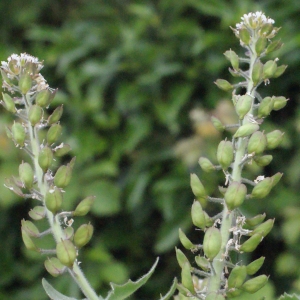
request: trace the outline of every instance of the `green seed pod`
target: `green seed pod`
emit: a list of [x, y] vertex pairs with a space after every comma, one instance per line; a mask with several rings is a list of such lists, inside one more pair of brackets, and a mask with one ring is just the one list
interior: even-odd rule
[[245, 224], [243, 228], [250, 229], [251, 229], [260, 224], [263, 222], [266, 216], [265, 212], [264, 214], [260, 214], [256, 216], [249, 219], [246, 219]]
[[274, 103], [273, 110], [277, 111], [285, 107], [287, 103], [288, 99], [282, 96], [274, 97], [275, 96], [271, 97], [274, 98]]
[[245, 116], [250, 110], [252, 106], [253, 100], [253, 98], [249, 95], [246, 94], [238, 98], [237, 102], [235, 106], [235, 109], [240, 119], [243, 119]]
[[74, 237], [74, 242], [76, 246], [76, 247], [81, 248], [87, 244], [90, 240], [93, 234], [93, 230], [94, 230], [93, 226], [89, 223], [90, 224], [84, 224], [79, 227], [76, 231]]
[[251, 195], [252, 198], [256, 198], [261, 199], [267, 196], [270, 192], [272, 188], [272, 180], [270, 177], [266, 177], [266, 178], [256, 184], [256, 185], [253, 189]]
[[54, 215], [61, 207], [63, 199], [63, 195], [60, 189], [56, 187], [52, 188], [54, 189], [51, 189], [46, 193], [45, 198], [45, 204], [48, 210], [50, 210]]
[[258, 85], [263, 79], [263, 64], [258, 60], [254, 65], [252, 70], [252, 74], [251, 75], [254, 86]]
[[266, 62], [263, 67], [263, 77], [264, 79], [268, 79], [273, 77], [277, 69], [277, 65], [275, 61], [274, 60], [270, 60]]
[[181, 243], [184, 247], [185, 248], [188, 250], [193, 250], [198, 248], [187, 238], [187, 237], [183, 231], [179, 228], [179, 238]]
[[21, 226], [22, 230], [25, 230], [28, 235], [34, 237], [39, 237], [40, 235], [40, 233], [38, 229], [31, 221], [25, 220], [23, 219], [21, 222]]
[[15, 143], [21, 146], [22, 148], [25, 144], [26, 134], [25, 129], [20, 123], [16, 122], [12, 125], [11, 132], [13, 140], [14, 138]]
[[274, 75], [272, 76], [275, 78], [277, 78], [281, 76], [285, 71], [287, 67], [287, 65], [282, 65], [278, 67], [277, 68], [277, 69]]
[[199, 255], [195, 257], [195, 261], [198, 266], [203, 270], [207, 272], [207, 270], [208, 272], [210, 268], [210, 264], [209, 261], [204, 257], [202, 257]]
[[242, 286], [247, 276], [247, 271], [246, 266], [235, 266], [230, 273], [230, 274], [228, 278], [228, 289], [234, 288], [238, 288]]
[[270, 23], [265, 23], [261, 28], [259, 31], [259, 35], [263, 37], [265, 37], [269, 35], [272, 31], [273, 29], [273, 25]]
[[50, 126], [51, 125], [58, 122], [60, 119], [62, 115], [63, 111], [63, 105], [59, 106], [58, 106], [48, 118], [47, 122]]
[[248, 153], [252, 153], [259, 154], [263, 153], [267, 145], [267, 139], [264, 133], [260, 131], [255, 131], [251, 136], [248, 143]]
[[67, 165], [60, 166], [56, 173], [54, 177], [54, 185], [60, 188], [65, 188], [69, 183], [71, 179], [72, 174], [72, 170], [69, 164]]
[[269, 165], [273, 158], [273, 156], [271, 155], [266, 155], [262, 156], [256, 156], [255, 155], [254, 160], [258, 166], [263, 167]]
[[6, 73], [7, 72], [4, 72], [1, 68], [0, 73], [1, 71], [1, 75], [4, 81], [6, 81], [7, 84], [11, 86], [11, 84], [12, 86], [11, 81], [8, 77]]
[[264, 98], [263, 98], [259, 105], [257, 115], [260, 118], [266, 117], [270, 114], [273, 109], [274, 105], [274, 98], [272, 97], [266, 97]]
[[230, 84], [227, 80], [221, 79], [217, 79], [215, 82], [215, 83], [221, 90], [228, 91], [232, 90], [234, 88], [233, 85]]
[[243, 44], [248, 45], [249, 45], [249, 44], [251, 37], [249, 31], [245, 28], [243, 28], [239, 30], [239, 38]]
[[206, 227], [210, 227], [214, 224], [214, 220], [211, 218], [209, 216], [204, 210], [203, 212], [205, 217]]
[[95, 200], [95, 196], [88, 196], [79, 203], [76, 208], [74, 212], [73, 211], [73, 216], [85, 216], [90, 210]]
[[238, 289], [234, 289], [236, 288], [232, 289], [229, 291], [227, 291], [226, 295], [228, 299], [232, 298], [236, 298], [238, 296], [242, 293], [242, 290]]
[[212, 122], [214, 127], [219, 131], [221, 132], [224, 131], [225, 127], [219, 119], [213, 116], [212, 115], [211, 120]]
[[20, 179], [24, 186], [26, 188], [30, 190], [32, 188], [34, 180], [34, 172], [30, 164], [25, 162], [26, 163], [22, 162], [19, 166], [19, 175]]
[[207, 295], [205, 299], [206, 300], [225, 300], [224, 296], [220, 294], [214, 293], [216, 294], [212, 293], [208, 295]]
[[240, 126], [236, 132], [235, 132], [234, 136], [235, 138], [246, 137], [252, 134], [258, 130], [259, 130], [259, 125], [257, 124], [251, 123], [247, 123], [247, 124]]
[[258, 233], [259, 234], [260, 234], [264, 237], [272, 230], [274, 223], [275, 219], [270, 219], [259, 225], [251, 232], [251, 236]]
[[14, 101], [13, 100], [10, 95], [6, 94], [7, 93], [2, 93], [3, 98], [4, 106], [8, 112], [15, 113], [17, 111], [15, 105]]
[[245, 185], [239, 182], [235, 181], [231, 182], [225, 193], [224, 198], [229, 211], [231, 211], [236, 208], [242, 205], [245, 199], [247, 193], [247, 189]]
[[276, 41], [271, 42], [268, 46], [266, 50], [266, 54], [268, 54], [281, 48], [283, 44], [280, 40], [276, 40]]
[[187, 258], [183, 252], [179, 249], [175, 247], [176, 255], [177, 260], [180, 267], [183, 268], [184, 263], [188, 263], [189, 265], [189, 262]]
[[60, 136], [62, 132], [62, 128], [60, 124], [53, 124], [49, 129], [47, 133], [47, 138], [46, 136], [47, 144], [50, 145], [51, 145], [56, 142], [59, 137]]
[[211, 261], [217, 256], [221, 248], [221, 246], [222, 240], [220, 230], [214, 227], [209, 227], [205, 233], [205, 234], [203, 242], [203, 250], [207, 258]]
[[271, 132], [267, 134], [266, 133], [267, 141], [267, 149], [271, 150], [279, 146], [281, 143], [283, 139], [284, 133], [279, 130], [275, 130]]
[[52, 163], [53, 159], [53, 153], [51, 148], [47, 146], [43, 147], [40, 152], [38, 157], [38, 161], [39, 165], [44, 172], [45, 172], [48, 170]]
[[70, 226], [67, 227], [63, 230], [64, 234], [64, 239], [71, 240], [72, 242], [74, 235], [74, 228]]
[[264, 37], [259, 37], [256, 42], [255, 47], [255, 49], [257, 56], [260, 56], [262, 52], [266, 49], [267, 45], [267, 39]]
[[277, 172], [276, 174], [271, 177], [272, 181], [272, 187], [274, 187], [280, 180], [283, 175], [283, 173]]
[[253, 275], [260, 269], [264, 262], [265, 258], [266, 257], [260, 257], [260, 258], [255, 260], [246, 266], [248, 276], [249, 275]]
[[64, 273], [66, 269], [66, 267], [55, 257], [51, 257], [53, 258], [48, 258], [44, 263], [44, 265], [47, 271], [54, 277], [56, 277]]
[[231, 49], [227, 51], [224, 54], [226, 58], [230, 61], [232, 66], [234, 70], [239, 70], [239, 58], [237, 54], [233, 51]]
[[21, 94], [25, 94], [31, 89], [32, 85], [32, 80], [30, 75], [28, 74], [24, 74], [20, 76], [19, 82], [18, 84]]
[[206, 198], [207, 196], [205, 189], [199, 178], [198, 178], [196, 174], [191, 174], [190, 177], [190, 183], [193, 193], [196, 197], [198, 199]]
[[234, 155], [233, 144], [229, 141], [224, 140], [219, 143], [217, 151], [217, 159], [222, 168], [222, 169], [226, 169], [230, 166], [233, 161]]
[[28, 212], [29, 216], [34, 220], [40, 220], [44, 218], [46, 214], [45, 207], [43, 206], [36, 206]]
[[181, 284], [178, 284], [177, 282], [176, 287], [178, 289], [179, 293], [179, 297], [190, 297], [192, 296], [190, 291]]
[[215, 166], [212, 164], [210, 160], [204, 157], [200, 157], [199, 162], [199, 164], [203, 171], [208, 172], [214, 171], [215, 170]]
[[252, 294], [256, 292], [262, 288], [267, 283], [268, 279], [269, 278], [265, 275], [261, 275], [254, 278], [250, 279], [243, 284], [242, 289], [247, 292]]
[[197, 227], [201, 229], [204, 229], [206, 225], [206, 221], [204, 213], [201, 205], [199, 201], [194, 201], [194, 202], [191, 209], [191, 215], [193, 224]]
[[241, 253], [244, 252], [253, 252], [257, 247], [262, 240], [263, 238], [262, 234], [256, 233], [247, 240], [240, 246], [239, 250]]
[[66, 154], [71, 151], [71, 146], [67, 144], [61, 143], [61, 144], [53, 149], [55, 156], [60, 157], [64, 156]]
[[184, 263], [182, 269], [181, 273], [181, 277], [182, 285], [187, 289], [188, 289], [191, 294], [195, 295], [194, 285], [193, 282], [190, 268], [190, 264], [188, 263]]
[[22, 234], [22, 238], [26, 248], [29, 250], [37, 252], [39, 252], [39, 250], [32, 240], [28, 233], [23, 229], [21, 229]]
[[40, 106], [36, 105], [32, 105], [29, 110], [28, 114], [28, 118], [32, 126], [34, 126], [38, 123], [39, 123], [41, 119], [43, 114], [43, 110]]
[[68, 267], [72, 267], [73, 264], [77, 256], [77, 251], [73, 243], [69, 240], [62, 240], [56, 244], [56, 253], [57, 257], [62, 264]]
[[45, 107], [49, 106], [55, 95], [57, 90], [56, 90], [52, 92], [48, 89], [45, 89], [39, 92], [38, 93], [35, 100], [35, 103], [41, 107]]

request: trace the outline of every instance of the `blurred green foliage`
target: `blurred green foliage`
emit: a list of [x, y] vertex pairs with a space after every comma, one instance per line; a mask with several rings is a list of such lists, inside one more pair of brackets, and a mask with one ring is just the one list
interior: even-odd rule
[[[69, 143], [73, 148], [72, 154], [77, 156], [76, 168], [72, 181], [66, 192], [65, 209], [72, 209], [84, 196], [97, 195], [91, 215], [82, 220], [91, 220], [95, 228], [95, 234], [90, 246], [84, 250], [79, 259], [88, 278], [100, 294], [109, 289], [109, 282], [123, 283], [130, 277], [135, 280], [149, 269], [157, 256], [161, 257], [160, 263], [150, 282], [137, 293], [134, 299], [154, 299], [168, 290], [174, 276], [178, 276], [180, 271], [176, 261], [174, 248], [178, 243], [178, 227], [184, 229], [196, 243], [200, 243], [199, 234], [191, 227], [190, 210], [193, 199], [189, 184], [189, 172], [197, 172], [209, 191], [213, 192], [218, 184], [223, 184], [222, 175], [204, 175], [196, 163], [201, 154], [214, 159], [219, 137], [208, 121], [211, 113], [232, 121], [231, 111], [228, 105], [229, 95], [217, 89], [213, 83], [218, 78], [231, 79], [227, 71], [229, 64], [222, 54], [230, 48], [241, 54], [237, 40], [229, 27], [235, 25], [243, 14], [252, 11], [262, 10], [282, 28], [279, 35], [285, 45], [279, 52], [280, 63], [289, 65], [285, 74], [266, 87], [265, 95], [283, 95], [290, 98], [288, 106], [280, 112], [274, 112], [265, 129], [279, 128], [287, 133], [283, 147], [272, 152], [274, 160], [264, 171], [250, 166], [249, 171], [253, 177], [259, 174], [271, 175], [279, 171], [284, 172], [285, 176], [275, 190], [266, 200], [246, 203], [244, 210], [250, 215], [266, 212], [268, 218], [276, 218], [275, 227], [252, 257], [267, 256], [263, 272], [271, 275], [270, 295], [286, 292], [300, 292], [300, 206], [299, 201], [300, 155], [299, 120], [300, 38], [299, 1], [253, 0], [140, 0], [77, 0], [73, 1], [47, 0], [6, 0], [0, 2], [0, 57], [3, 61], [12, 53], [26, 52], [46, 62], [42, 73], [52, 87], [60, 89], [52, 107], [64, 103], [63, 132], [62, 141]], [[0, 299], [46, 300], [41, 284], [42, 276], [50, 277], [43, 268], [44, 257], [32, 254], [25, 250], [20, 237], [20, 220], [28, 217], [27, 212], [33, 204], [19, 199], [1, 185], [0, 190]], [[17, 173], [18, 164], [25, 156], [6, 138], [5, 129], [12, 121], [1, 107], [0, 136], [0, 182], [4, 183], [5, 178]], [[76, 297], [80, 293], [67, 275], [50, 281], [59, 291]], [[218, 212], [211, 204], [207, 210], [212, 214]]]

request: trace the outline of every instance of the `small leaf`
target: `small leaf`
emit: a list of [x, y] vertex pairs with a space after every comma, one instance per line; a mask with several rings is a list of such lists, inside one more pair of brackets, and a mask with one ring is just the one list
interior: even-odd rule
[[173, 281], [173, 283], [167, 294], [163, 296], [161, 294], [161, 298], [158, 300], [167, 300], [171, 298], [176, 290], [176, 286], [177, 282], [178, 282], [176, 276]]
[[109, 293], [105, 300], [121, 300], [125, 299], [131, 295], [143, 285], [144, 285], [151, 276], [153, 273], [157, 265], [159, 258], [157, 258], [156, 261], [148, 273], [143, 276], [138, 280], [134, 282], [130, 280], [126, 283], [123, 285], [119, 285], [112, 283], [110, 284], [112, 289]]

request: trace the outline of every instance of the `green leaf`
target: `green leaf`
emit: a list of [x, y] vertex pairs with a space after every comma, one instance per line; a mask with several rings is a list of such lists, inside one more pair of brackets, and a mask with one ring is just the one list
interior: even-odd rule
[[134, 282], [130, 280], [126, 283], [123, 285], [117, 285], [113, 283], [110, 284], [112, 289], [105, 300], [121, 300], [125, 299], [131, 295], [143, 285], [144, 285], [151, 276], [153, 273], [157, 265], [159, 258], [157, 258], [156, 261], [148, 273], [146, 274], [138, 280]]
[[173, 283], [170, 289], [166, 295], [164, 296], [160, 296], [162, 297], [158, 300], [167, 300], [171, 298], [176, 290], [176, 286], [178, 281], [176, 277], [175, 277], [173, 281]]
[[[53, 300], [79, 300], [77, 299], [72, 297], [68, 297], [64, 295], [59, 292], [51, 285], [48, 282], [44, 277], [42, 280], [42, 284], [47, 295]], [[81, 299], [83, 300], [87, 300], [86, 297], [85, 299]]]
[[300, 298], [300, 296], [295, 294], [291, 295], [290, 295], [286, 293], [284, 293], [284, 294], [280, 296], [281, 297], [277, 299], [280, 300], [299, 300]]

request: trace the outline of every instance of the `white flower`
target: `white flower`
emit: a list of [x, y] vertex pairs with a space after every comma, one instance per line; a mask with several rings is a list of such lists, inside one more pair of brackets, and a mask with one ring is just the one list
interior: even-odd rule
[[242, 18], [241, 16], [242, 22], [236, 24], [236, 29], [238, 30], [244, 27], [245, 26], [248, 28], [255, 28], [263, 26], [265, 24], [274, 24], [275, 22], [273, 19], [266, 17], [266, 15], [260, 11], [257, 11], [259, 12], [244, 14]]

